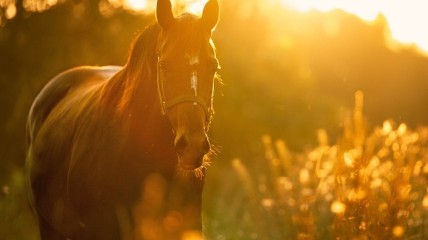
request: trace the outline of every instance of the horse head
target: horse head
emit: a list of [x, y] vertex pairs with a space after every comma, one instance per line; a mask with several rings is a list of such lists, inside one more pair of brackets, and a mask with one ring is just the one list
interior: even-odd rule
[[184, 14], [178, 17], [173, 16], [170, 0], [158, 0], [156, 12], [157, 21], [162, 30], [159, 36], [157, 52], [158, 56], [157, 71], [157, 83], [159, 99], [162, 113], [167, 116], [175, 135], [174, 143], [178, 159], [178, 168], [184, 170], [192, 170], [204, 168], [204, 158], [211, 148], [207, 133], [213, 112], [213, 105], [214, 82], [219, 65], [217, 60], [213, 43], [211, 39], [211, 34], [217, 23], [219, 12], [217, 0], [209, 0], [205, 6], [201, 18], [188, 14]]

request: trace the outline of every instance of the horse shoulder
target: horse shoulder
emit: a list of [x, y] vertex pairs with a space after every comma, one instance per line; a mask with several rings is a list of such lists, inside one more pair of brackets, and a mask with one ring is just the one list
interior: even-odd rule
[[101, 83], [109, 79], [121, 69], [121, 67], [117, 66], [94, 67], [88, 66], [82, 66], [67, 70], [59, 74], [47, 83], [45, 86], [37, 96], [31, 107], [27, 121], [28, 143], [36, 136], [34, 136], [38, 131], [41, 125], [57, 104], [66, 97], [66, 95], [84, 85], [87, 85]]
[[[29, 194], [31, 202], [37, 208], [40, 215], [49, 222], [57, 222], [56, 217], [56, 213], [48, 206], [61, 202], [64, 210], [63, 214], [73, 216], [72, 212], [66, 213], [68, 208], [64, 195], [64, 190], [66, 185], [67, 167], [69, 164], [72, 145], [71, 142], [77, 126], [73, 118], [82, 118], [83, 108], [88, 109], [89, 103], [96, 95], [97, 89], [99, 88], [122, 68], [110, 65], [106, 67], [79, 67], [68, 70], [54, 77], [41, 91], [36, 98], [30, 110], [27, 121], [27, 138], [28, 144], [26, 165], [27, 179], [27, 183], [33, 191]], [[65, 227], [58, 227], [63, 229], [64, 232], [68, 232]], [[88, 106], [79, 106], [80, 103]]]

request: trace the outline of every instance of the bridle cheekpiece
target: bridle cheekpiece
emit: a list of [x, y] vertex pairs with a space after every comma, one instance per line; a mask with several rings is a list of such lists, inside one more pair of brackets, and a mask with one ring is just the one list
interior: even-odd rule
[[157, 76], [156, 78], [158, 95], [160, 103], [161, 111], [162, 115], [166, 115], [169, 109], [174, 106], [180, 104], [180, 103], [191, 102], [195, 105], [199, 105], [204, 110], [205, 116], [205, 120], [208, 125], [211, 120], [212, 116], [214, 112], [213, 109], [214, 84], [213, 83], [212, 92], [210, 98], [210, 102], [208, 105], [205, 100], [198, 96], [197, 91], [197, 83], [196, 72], [192, 72], [191, 77], [191, 86], [193, 94], [187, 94], [183, 95], [170, 99], [166, 99], [164, 89], [163, 83], [160, 76], [161, 72], [159, 58], [158, 56], [157, 61]]

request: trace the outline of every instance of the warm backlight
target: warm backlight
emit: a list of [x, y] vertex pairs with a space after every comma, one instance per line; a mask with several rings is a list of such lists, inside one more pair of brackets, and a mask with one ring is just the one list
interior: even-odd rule
[[[307, 12], [312, 10], [316, 10], [326, 12], [337, 9], [353, 14], [368, 22], [374, 21], [380, 13], [384, 15], [388, 24], [392, 40], [404, 45], [413, 45], [424, 54], [428, 55], [428, 29], [423, 25], [428, 22], [428, 14], [425, 13], [428, 8], [428, 1], [416, 0], [271, 0], [264, 3], [270, 5], [279, 3], [281, 7], [291, 8], [301, 12]], [[178, 0], [174, 1], [186, 6], [186, 10], [193, 13], [200, 13], [207, 0]], [[127, 6], [135, 10], [148, 10], [148, 0], [125, 0]]]
[[[280, 6], [286, 8], [290, 8], [300, 12], [307, 12], [312, 10], [316, 10], [326, 12], [337, 9], [353, 14], [368, 22], [374, 21], [380, 13], [386, 18], [390, 32], [390, 38], [392, 43], [398, 42], [401, 45], [413, 45], [424, 54], [428, 56], [428, 28], [425, 26], [428, 21], [428, 15], [426, 12], [428, 8], [428, 1], [420, 0], [252, 0], [252, 1], [265, 4], [266, 6], [273, 7]], [[128, 9], [136, 11], [153, 12], [156, 4], [156, 0], [107, 0], [111, 5], [115, 7], [123, 6]], [[177, 3], [181, 6], [185, 6], [186, 11], [198, 14], [202, 12], [203, 7], [208, 0], [172, 0], [173, 7]], [[28, 11], [43, 11], [56, 4], [59, 0], [50, 0], [43, 2], [31, 0], [23, 0], [23, 6]], [[5, 9], [4, 13], [4, 17], [11, 20], [16, 14], [16, 6], [15, 1], [0, 0], [0, 7]], [[0, 24], [2, 19], [0, 14]]]
[[[203, 8], [207, 2], [209, 0], [171, 0], [172, 5], [176, 7], [176, 3], [181, 4], [179, 5], [185, 6], [185, 10], [192, 13], [197, 14], [201, 14]], [[132, 9], [136, 11], [149, 11], [154, 10], [155, 6], [155, 0], [124, 0], [125, 6]], [[118, 0], [109, 0], [110, 2], [115, 1], [120, 1]]]
[[425, 13], [428, 8], [428, 1], [414, 0], [278, 0], [282, 6], [291, 8], [302, 12], [306, 12], [312, 10], [316, 10], [326, 12], [336, 9], [340, 9], [344, 11], [355, 15], [366, 21], [374, 21], [380, 13], [384, 15], [387, 20], [390, 30], [392, 38], [402, 44], [409, 45], [414, 45], [427, 55], [428, 53], [428, 29], [424, 26], [428, 21], [428, 14]]
[[133, 9], [138, 11], [139, 10], [143, 10], [147, 8], [147, 0], [125, 0], [125, 5], [126, 5]]

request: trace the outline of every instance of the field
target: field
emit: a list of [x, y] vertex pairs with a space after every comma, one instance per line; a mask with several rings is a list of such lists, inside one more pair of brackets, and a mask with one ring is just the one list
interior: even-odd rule
[[382, 126], [376, 126], [370, 130], [363, 114], [363, 93], [358, 91], [355, 95], [355, 107], [352, 116], [344, 120], [343, 134], [336, 143], [330, 143], [325, 130], [318, 130], [318, 146], [301, 153], [292, 153], [282, 139], [273, 139], [267, 134], [260, 139], [264, 147], [264, 157], [256, 159], [233, 159], [230, 166], [233, 170], [224, 174], [217, 192], [212, 194], [214, 205], [206, 211], [211, 215], [208, 220], [207, 233], [209, 239], [426, 239], [428, 235], [428, 200], [427, 187], [428, 165], [428, 127], [420, 127], [415, 130], [410, 129], [403, 123], [397, 124], [387, 119]]
[[[203, 208], [205, 238], [212, 240], [353, 239], [428, 239], [428, 113], [426, 105], [428, 101], [428, 55], [421, 53], [416, 45], [390, 45], [392, 30], [389, 20], [382, 13], [370, 22], [344, 10], [302, 12], [279, 5], [287, 0], [269, 1], [264, 0], [224, 1], [220, 2], [220, 21], [213, 35], [217, 57], [221, 65], [220, 75], [223, 83], [215, 86], [215, 113], [210, 135], [220, 150], [207, 172]], [[29, 207], [25, 190], [24, 164], [26, 147], [25, 130], [27, 114], [34, 99], [49, 79], [68, 68], [83, 65], [122, 65], [126, 63], [130, 44], [142, 29], [155, 20], [154, 5], [140, 13], [121, 5], [145, 1], [100, 0], [80, 1], [0, 0], [0, 240], [38, 240], [37, 222]], [[177, 0], [177, 15], [189, 3], [203, 0]], [[409, 25], [408, 30], [424, 32], [419, 26]]]
[[[376, 126], [369, 130], [368, 124], [363, 114], [363, 92], [355, 92], [355, 109], [349, 118], [344, 119], [343, 135], [334, 143], [330, 143], [326, 130], [318, 129], [318, 147], [300, 152], [293, 152], [288, 149], [286, 143], [280, 139], [273, 139], [268, 135], [263, 136], [260, 141], [264, 149], [260, 156], [253, 159], [232, 159], [229, 166], [219, 167], [214, 163], [207, 176], [204, 211], [205, 233], [207, 239], [400, 239], [426, 239], [428, 235], [428, 196], [427, 192], [428, 162], [428, 127], [420, 127], [414, 130], [408, 128], [405, 123], [397, 124], [387, 119], [382, 126]], [[10, 175], [10, 185], [3, 185], [1, 190], [0, 205], [0, 233], [8, 239], [37, 239], [36, 223], [27, 203], [24, 187], [24, 176], [22, 170], [14, 169]]]
[[[363, 114], [363, 93], [358, 91], [355, 95], [355, 108], [351, 117], [344, 119], [343, 135], [334, 143], [330, 143], [326, 131], [322, 129], [318, 130], [318, 146], [298, 153], [289, 150], [286, 143], [280, 139], [273, 139], [267, 134], [260, 139], [264, 151], [259, 155], [264, 157], [252, 159], [232, 159], [228, 167], [219, 167], [215, 164], [208, 174], [204, 211], [205, 233], [207, 239], [400, 239], [425, 239], [428, 235], [428, 196], [427, 192], [428, 162], [428, 127], [420, 127], [414, 130], [410, 129], [403, 123], [397, 124], [387, 119], [382, 126], [375, 126], [370, 131]], [[24, 187], [24, 177], [21, 170], [15, 169], [11, 173], [10, 185], [2, 185], [0, 203], [1, 224], [0, 233], [8, 239], [37, 239], [36, 222], [27, 205]]]

